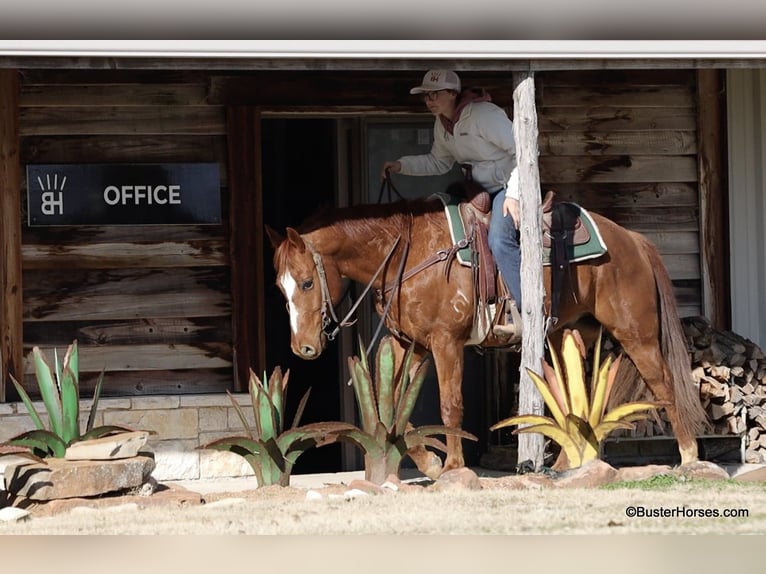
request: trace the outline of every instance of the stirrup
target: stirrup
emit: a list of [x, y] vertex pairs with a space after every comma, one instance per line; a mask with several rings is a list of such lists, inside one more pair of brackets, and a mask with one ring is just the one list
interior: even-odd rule
[[522, 324], [520, 314], [517, 308], [515, 301], [511, 299], [506, 302], [510, 307], [511, 323], [500, 324], [493, 326], [493, 334], [499, 337], [506, 338], [511, 338], [510, 342], [515, 343], [519, 342], [522, 337]]

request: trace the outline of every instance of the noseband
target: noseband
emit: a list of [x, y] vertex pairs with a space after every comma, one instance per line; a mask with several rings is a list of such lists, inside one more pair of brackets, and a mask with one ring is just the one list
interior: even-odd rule
[[[303, 241], [311, 253], [319, 279], [322, 302], [321, 306], [322, 326], [322, 331], [330, 341], [334, 340], [339, 333], [341, 328], [353, 325], [355, 321], [350, 320], [361, 302], [391, 258], [401, 239], [401, 234], [395, 240], [387, 255], [352, 307], [342, 320], [338, 319], [327, 282], [327, 276], [321, 256], [306, 238], [302, 236]], [[405, 255], [402, 259], [398, 276], [400, 280], [404, 262], [406, 258], [406, 245], [405, 247]], [[334, 321], [335, 327], [331, 330], [327, 329]]]

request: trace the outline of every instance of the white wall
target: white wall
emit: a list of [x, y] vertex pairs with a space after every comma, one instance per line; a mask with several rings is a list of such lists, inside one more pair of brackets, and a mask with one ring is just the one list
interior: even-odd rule
[[764, 164], [766, 160], [766, 70], [728, 70], [727, 75], [727, 110], [729, 153], [729, 210], [732, 308], [732, 330], [738, 334], [748, 338], [763, 348], [766, 344], [766, 184]]

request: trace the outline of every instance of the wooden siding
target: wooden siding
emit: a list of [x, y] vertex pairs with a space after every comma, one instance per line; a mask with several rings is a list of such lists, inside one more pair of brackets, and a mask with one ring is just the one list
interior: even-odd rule
[[[80, 346], [83, 396], [88, 396], [102, 368], [106, 370], [103, 395], [124, 395], [220, 392], [231, 387], [233, 358], [232, 342], [230, 261], [227, 223], [214, 225], [51, 227], [28, 228], [25, 221], [22, 232], [24, 372], [24, 383], [33, 394], [37, 393], [29, 353], [36, 344], [51, 354], [54, 347], [61, 351], [76, 338]], [[32, 163], [86, 163], [217, 162], [220, 169], [224, 223], [227, 218], [227, 161], [225, 109], [207, 102], [209, 81], [204, 74], [99, 72], [77, 73], [26, 71], [22, 74], [20, 101], [21, 166]]]
[[680, 70], [639, 71], [541, 72], [537, 74], [538, 95], [540, 167], [543, 190], [555, 189], [560, 196], [606, 216], [629, 229], [643, 233], [657, 245], [670, 272], [683, 316], [703, 313], [700, 260], [700, 233], [696, 82], [696, 72]]

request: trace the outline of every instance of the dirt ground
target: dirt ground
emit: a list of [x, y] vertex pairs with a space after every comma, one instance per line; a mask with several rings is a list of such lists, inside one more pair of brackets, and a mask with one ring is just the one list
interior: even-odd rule
[[[556, 534], [766, 534], [766, 483], [695, 480], [685, 482], [645, 483], [641, 489], [627, 483], [620, 487], [573, 488], [541, 487], [532, 474], [521, 483], [517, 477], [481, 477], [481, 490], [450, 489], [443, 491], [423, 482], [395, 492], [349, 498], [347, 484], [327, 484], [314, 490], [316, 499], [308, 499], [306, 488], [276, 486], [229, 492], [200, 493], [177, 485], [159, 485], [150, 496], [131, 494], [93, 499], [64, 500], [28, 506], [30, 517], [18, 522], [0, 522], [0, 534], [36, 535], [151, 534], [196, 534], [219, 535], [244, 534], [313, 535], [389, 534], [396, 535], [444, 534], [481, 535]], [[736, 509], [738, 516], [723, 516]]]

